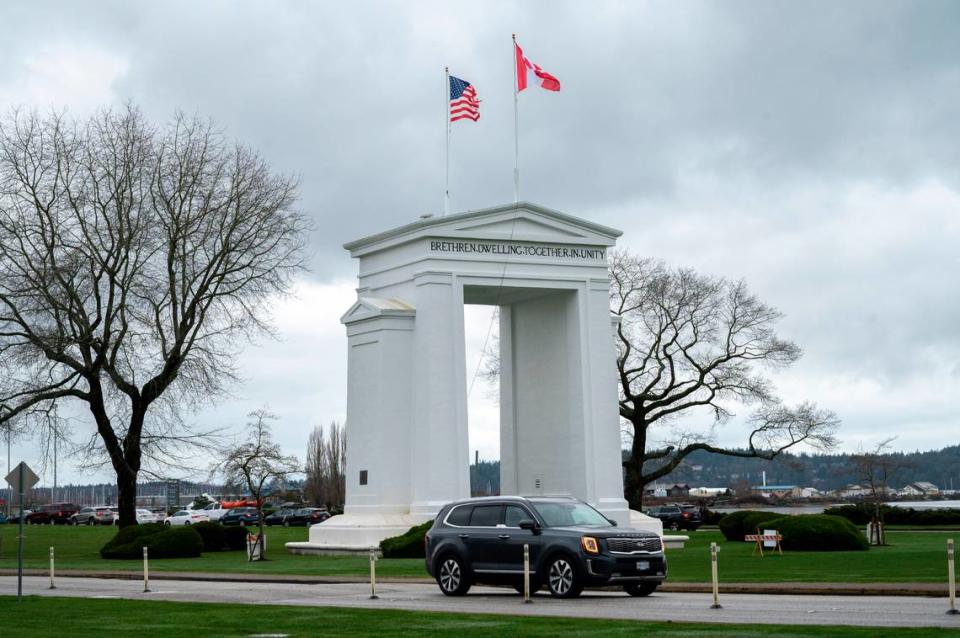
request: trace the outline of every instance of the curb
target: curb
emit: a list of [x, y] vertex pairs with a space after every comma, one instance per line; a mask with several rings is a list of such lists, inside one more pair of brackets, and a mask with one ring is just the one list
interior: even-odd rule
[[[922, 597], [944, 597], [948, 596], [947, 587], [937, 583], [728, 583], [720, 585], [719, 591], [723, 594], [810, 595]], [[172, 580], [247, 583], [290, 584], [314, 585], [319, 584], [366, 584], [370, 580], [365, 576], [328, 576], [175, 572], [152, 571], [150, 575], [151, 580]], [[141, 572], [111, 571], [58, 570], [57, 576], [63, 578], [95, 578], [125, 580], [143, 580]], [[666, 582], [659, 587], [659, 591], [667, 593], [712, 593], [711, 583], [677, 582]], [[378, 582], [393, 584], [434, 584], [434, 579], [420, 577], [378, 577]], [[24, 569], [24, 576], [47, 576], [49, 572], [41, 569]], [[11, 569], [0, 569], [0, 576], [15, 576], [17, 572]], [[604, 589], [619, 589], [617, 586]]]

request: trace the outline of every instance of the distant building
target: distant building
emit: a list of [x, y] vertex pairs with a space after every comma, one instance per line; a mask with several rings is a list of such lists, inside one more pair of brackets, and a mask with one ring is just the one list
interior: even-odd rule
[[852, 484], [840, 489], [836, 492], [838, 496], [846, 498], [855, 497], [861, 497], [866, 496], [872, 493], [870, 488], [868, 487], [856, 484]]
[[698, 497], [702, 498], [706, 497], [727, 496], [732, 496], [733, 494], [729, 488], [721, 487], [698, 487], [689, 489], [689, 497]]
[[909, 484], [899, 491], [899, 495], [904, 496], [916, 497], [933, 496], [941, 494], [939, 488], [930, 482], [920, 481]]
[[688, 484], [675, 484], [667, 487], [667, 496], [676, 498], [677, 497], [688, 497], [691, 489]]
[[814, 498], [818, 498], [822, 496], [822, 492], [816, 488], [810, 487], [800, 488], [800, 493], [799, 497], [806, 499]]
[[767, 498], [798, 498], [801, 494], [801, 487], [794, 485], [768, 485], [764, 486], [754, 486], [750, 489], [754, 494], [758, 494]]

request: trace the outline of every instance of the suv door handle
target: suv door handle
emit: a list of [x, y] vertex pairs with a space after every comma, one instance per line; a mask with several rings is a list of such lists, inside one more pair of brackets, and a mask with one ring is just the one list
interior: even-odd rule
[[511, 536], [508, 534], [500, 534], [498, 537], [499, 539], [506, 540], [510, 538]]
[[458, 536], [459, 538], [464, 539], [469, 538], [469, 534], [463, 533], [458, 534]]

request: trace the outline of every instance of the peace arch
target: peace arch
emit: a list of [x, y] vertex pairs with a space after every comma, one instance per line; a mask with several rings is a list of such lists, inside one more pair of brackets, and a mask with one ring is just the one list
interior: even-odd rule
[[500, 310], [500, 425], [501, 493], [506, 494], [570, 494], [588, 502], [622, 526], [631, 523], [623, 493], [614, 336], [615, 318], [610, 314], [607, 254], [622, 232], [530, 203], [520, 203], [426, 219], [348, 243], [344, 246], [359, 263], [358, 298], [342, 317], [348, 336], [348, 377], [346, 500], [345, 513], [310, 528], [310, 542], [287, 544], [295, 552], [363, 550], [434, 516], [444, 503], [470, 496], [464, 304], [496, 305]]

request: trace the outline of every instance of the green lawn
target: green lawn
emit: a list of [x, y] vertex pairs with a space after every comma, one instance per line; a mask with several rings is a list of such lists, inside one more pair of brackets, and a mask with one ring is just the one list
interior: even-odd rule
[[[284, 546], [286, 542], [308, 540], [307, 528], [267, 527], [267, 561], [247, 562], [245, 552], [204, 553], [200, 558], [170, 559], [150, 559], [150, 571], [198, 571], [205, 572], [283, 574], [329, 576], [362, 575], [369, 573], [369, 560], [365, 557], [325, 557], [289, 555]], [[98, 551], [116, 531], [114, 527], [86, 526], [45, 526], [24, 526], [25, 537], [24, 562], [26, 568], [47, 569], [49, 546], [55, 547], [57, 569], [69, 569], [138, 571], [142, 569], [142, 561], [106, 560], [100, 558]], [[422, 560], [418, 559], [379, 560], [377, 567], [378, 576], [412, 577], [427, 577]], [[17, 527], [13, 525], [0, 525], [0, 568], [16, 568]]]
[[960, 532], [892, 532], [888, 534], [888, 545], [861, 552], [786, 552], [781, 556], [766, 552], [764, 557], [752, 556], [753, 545], [748, 543], [728, 542], [717, 532], [704, 531], [687, 533], [691, 539], [682, 550], [668, 551], [669, 578], [674, 581], [701, 582], [710, 580], [708, 547], [711, 541], [719, 542], [721, 550], [718, 556], [720, 582], [946, 582], [946, 538], [960, 539]]
[[[737, 625], [649, 622], [509, 616], [336, 608], [233, 605], [171, 602], [28, 597], [19, 605], [14, 597], [0, 597], [0, 615], [4, 627], [13, 631], [15, 636], [60, 637], [65, 634], [127, 636], [248, 636], [256, 634], [287, 634], [291, 636], [315, 636], [327, 633], [343, 636], [469, 636], [473, 637], [528, 636], [617, 636], [654, 635], [660, 638], [692, 638], [698, 636], [721, 638], [838, 636], [846, 638], [886, 637], [911, 638], [931, 635], [931, 628], [872, 628], [825, 626]], [[937, 636], [958, 636], [960, 630], [936, 629]], [[52, 623], [53, 618], [70, 619]]]
[[[683, 550], [668, 550], [669, 579], [678, 582], [709, 582], [709, 542], [721, 542], [719, 558], [721, 582], [787, 582], [792, 581], [855, 582], [943, 582], [946, 575], [946, 538], [960, 535], [948, 532], [893, 532], [889, 534], [890, 546], [871, 549], [865, 552], [788, 552], [783, 555], [751, 556], [752, 544], [728, 543], [715, 530], [690, 533], [691, 540]], [[242, 552], [206, 553], [201, 558], [151, 560], [151, 571], [186, 571], [343, 576], [368, 574], [369, 566], [366, 557], [319, 557], [290, 555], [284, 549], [284, 542], [308, 539], [305, 528], [267, 528], [268, 561], [249, 563]], [[116, 532], [114, 528], [29, 526], [25, 528], [25, 567], [47, 569], [48, 548], [55, 545], [58, 569], [117, 570], [141, 570], [141, 561], [105, 561], [96, 552]], [[378, 575], [397, 577], [427, 577], [420, 559], [385, 559], [378, 562]], [[0, 525], [0, 568], [16, 568], [16, 525]]]

